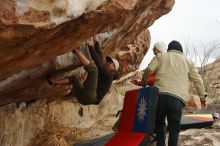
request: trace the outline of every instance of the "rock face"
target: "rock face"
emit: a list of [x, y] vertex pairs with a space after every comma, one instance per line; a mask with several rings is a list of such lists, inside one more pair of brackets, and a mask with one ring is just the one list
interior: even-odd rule
[[[86, 140], [102, 136], [108, 134], [112, 133], [111, 128], [115, 121], [117, 120], [115, 116], [118, 111], [122, 108], [124, 96], [124, 92], [129, 89], [136, 88], [136, 86], [125, 83], [120, 82], [112, 86], [111, 90], [102, 101], [99, 105], [82, 106], [78, 103], [73, 103], [71, 99], [58, 99], [49, 103], [47, 99], [41, 99], [35, 102], [27, 104], [23, 102], [19, 104], [9, 104], [0, 108], [0, 120], [0, 146], [6, 146], [10, 145], [15, 146], [49, 146], [48, 142], [52, 136], [60, 134], [61, 139], [63, 139], [71, 145]], [[121, 86], [122, 83], [125, 86]]]
[[[88, 0], [84, 1], [66, 0], [61, 2], [57, 0], [33, 1], [13, 0], [2, 0], [0, 8], [0, 58], [2, 58], [0, 61], [0, 105], [4, 105], [12, 102], [23, 101], [27, 101], [38, 98], [42, 98], [42, 94], [35, 93], [43, 93], [44, 97], [49, 97], [52, 95], [57, 95], [57, 93], [53, 94], [57, 89], [49, 87], [43, 80], [45, 74], [53, 72], [57, 70], [55, 58], [72, 50], [72, 48], [77, 47], [85, 40], [93, 35], [101, 35], [105, 32], [107, 35], [104, 39], [102, 46], [104, 55], [116, 56], [119, 60], [121, 66], [120, 70], [122, 74], [137, 69], [139, 64], [147, 50], [150, 41], [150, 37], [149, 33], [146, 29], [157, 19], [161, 16], [169, 12], [174, 4], [174, 0], [158, 0], [156, 1], [134, 0], [127, 1], [123, 0], [108, 1], [104, 0]], [[73, 57], [73, 61], [72, 70], [78, 64]], [[68, 65], [64, 65], [66, 68], [58, 68], [65, 72]], [[27, 92], [31, 92], [30, 96]], [[48, 91], [48, 95], [44, 94]], [[64, 89], [59, 89], [64, 92]], [[34, 81], [36, 84], [32, 85]]]
[[200, 67], [200, 71], [203, 77], [205, 85], [206, 85], [207, 92], [209, 93], [209, 97], [215, 100], [220, 96], [220, 60], [219, 58], [217, 59], [212, 63], [208, 64], [201, 68]]
[[[61, 110], [51, 119], [51, 112], [56, 112], [55, 107], [49, 110], [50, 104], [67, 94], [70, 88], [69, 86], [49, 86], [45, 78], [48, 73], [58, 78], [64, 77], [72, 73], [83, 75], [83, 70], [79, 68], [80, 64], [76, 57], [70, 51], [74, 48], [78, 47], [87, 39], [94, 35], [98, 38], [101, 45], [103, 54], [113, 56], [119, 60], [120, 64], [120, 72], [122, 75], [137, 69], [150, 44], [150, 34], [147, 28], [154, 23], [155, 20], [169, 12], [174, 4], [174, 0], [82, 0], [37, 0], [1, 0], [0, 11], [0, 89], [0, 121], [2, 122], [0, 130], [0, 145], [4, 146], [11, 145], [22, 146], [30, 144], [30, 140], [47, 128], [44, 127], [55, 120], [52, 119], [56, 117], [68, 120], [70, 115], [77, 115], [79, 110], [80, 105], [69, 106], [65, 101], [60, 101], [56, 108]], [[84, 120], [98, 119], [98, 115], [104, 115], [107, 113], [92, 114], [91, 111], [98, 111], [101, 105], [97, 106], [87, 106], [85, 110], [89, 118]], [[77, 126], [77, 123], [81, 123], [83, 118], [75, 116], [74, 120], [59, 121], [67, 127], [69, 123], [75, 123], [71, 126]], [[103, 108], [107, 111], [111, 110], [111, 106]], [[58, 116], [69, 111], [69, 115]], [[17, 138], [12, 137], [17, 134]], [[121, 106], [120, 103], [115, 105]], [[66, 121], [70, 122], [65, 125]]]

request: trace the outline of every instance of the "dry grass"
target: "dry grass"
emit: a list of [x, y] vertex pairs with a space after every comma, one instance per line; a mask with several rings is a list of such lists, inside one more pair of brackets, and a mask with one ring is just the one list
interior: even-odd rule
[[88, 128], [78, 128], [74, 127], [72, 128], [68, 127], [64, 127], [58, 124], [51, 124], [48, 126], [46, 126], [45, 131], [40, 133], [36, 138], [27, 146], [69, 146], [80, 142], [85, 140], [89, 139], [88, 134], [89, 132], [94, 130], [99, 124], [102, 121], [98, 121]]

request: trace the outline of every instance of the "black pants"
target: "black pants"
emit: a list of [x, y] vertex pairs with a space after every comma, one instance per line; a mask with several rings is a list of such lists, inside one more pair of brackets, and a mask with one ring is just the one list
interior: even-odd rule
[[156, 124], [156, 134], [157, 146], [165, 146], [166, 123], [165, 122], [166, 117], [167, 117], [168, 127], [167, 126], [169, 133], [168, 146], [177, 146], [180, 129], [180, 124], [182, 113], [183, 103], [177, 98], [170, 95], [163, 94], [159, 94], [158, 99], [157, 105]]

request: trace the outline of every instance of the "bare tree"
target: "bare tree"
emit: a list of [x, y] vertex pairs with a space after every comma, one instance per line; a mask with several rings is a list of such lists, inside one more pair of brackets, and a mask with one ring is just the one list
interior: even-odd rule
[[[203, 80], [205, 87], [207, 93], [209, 93], [209, 97], [213, 99], [215, 99], [220, 93], [220, 84], [218, 79], [218, 75], [215, 73], [220, 71], [215, 70], [218, 69], [220, 66], [217, 64], [220, 64], [220, 54], [218, 54], [220, 51], [220, 43], [216, 42], [213, 42], [208, 44], [200, 43], [199, 45], [194, 43], [190, 44], [189, 42], [185, 42], [185, 48], [186, 56], [192, 60], [193, 60], [196, 65], [198, 68]], [[219, 77], [220, 75], [220, 73], [219, 72]]]

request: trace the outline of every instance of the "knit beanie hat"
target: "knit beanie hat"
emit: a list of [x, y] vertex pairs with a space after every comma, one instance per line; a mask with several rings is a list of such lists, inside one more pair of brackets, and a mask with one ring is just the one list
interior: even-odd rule
[[166, 44], [164, 42], [160, 41], [154, 44], [154, 48], [155, 48], [162, 53], [165, 52], [166, 52], [167, 48]]
[[183, 53], [183, 50], [181, 44], [177, 41], [174, 40], [172, 41], [168, 44], [168, 51], [171, 50], [175, 50], [179, 51]]

